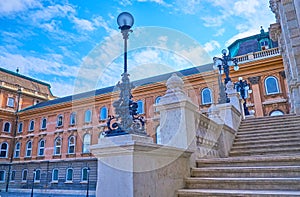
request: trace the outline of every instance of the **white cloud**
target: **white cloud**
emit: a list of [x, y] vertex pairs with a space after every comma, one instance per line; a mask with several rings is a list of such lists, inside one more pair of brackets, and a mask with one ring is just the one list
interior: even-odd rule
[[233, 10], [235, 10], [235, 15], [240, 15], [251, 16], [251, 15], [256, 13], [260, 6], [261, 1], [257, 0], [241, 0], [236, 2], [235, 2], [233, 6]]
[[218, 29], [216, 34], [215, 34], [212, 36], [218, 37], [219, 36], [223, 36], [225, 32], [225, 28], [222, 28]]
[[187, 0], [189, 1], [181, 0], [176, 0], [175, 5], [174, 3], [174, 8], [177, 9], [185, 14], [189, 14], [192, 15], [194, 14], [202, 8], [200, 6], [201, 0]]
[[92, 31], [96, 29], [95, 28], [92, 22], [88, 20], [84, 19], [80, 19], [74, 16], [73, 15], [72, 20], [74, 23], [76, 28], [80, 30], [88, 31]]
[[223, 15], [219, 15], [221, 16], [208, 16], [200, 18], [204, 21], [204, 26], [209, 27], [218, 27], [222, 25], [224, 20], [227, 18]]
[[160, 5], [169, 6], [169, 4], [168, 4], [163, 0], [136, 0], [139, 2], [152, 2], [156, 3]]
[[222, 46], [219, 44], [220, 43], [214, 40], [212, 40], [204, 44], [204, 48], [206, 52], [207, 51], [208, 53], [220, 48]]
[[1, 0], [0, 3], [0, 16], [5, 16], [18, 12], [25, 11], [31, 8], [38, 7], [42, 6], [38, 0]]

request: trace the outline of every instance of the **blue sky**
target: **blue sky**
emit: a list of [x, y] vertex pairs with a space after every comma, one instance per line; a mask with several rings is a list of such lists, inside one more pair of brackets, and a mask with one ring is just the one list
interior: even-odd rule
[[213, 56], [220, 55], [220, 51], [237, 39], [259, 33], [261, 25], [267, 31], [270, 24], [275, 22], [275, 18], [269, 7], [268, 0], [124, 0], [0, 0], [0, 66], [13, 71], [19, 66], [20, 73], [47, 82], [51, 84], [53, 95], [62, 96], [115, 84], [120, 78], [123, 67], [123, 41], [116, 22], [117, 15], [124, 11], [130, 12], [134, 17], [135, 21], [133, 31], [129, 37], [128, 70], [131, 75], [131, 81], [149, 76], [200, 65], [211, 62]]

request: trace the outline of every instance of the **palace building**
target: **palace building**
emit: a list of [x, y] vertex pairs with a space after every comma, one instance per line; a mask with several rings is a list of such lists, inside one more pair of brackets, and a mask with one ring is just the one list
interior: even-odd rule
[[[97, 144], [99, 138], [104, 137], [102, 132], [107, 129], [106, 125], [107, 117], [115, 113], [111, 103], [118, 98], [118, 94], [113, 87], [108, 87], [74, 95], [58, 98], [53, 96], [50, 89], [50, 85], [32, 78], [1, 68], [0, 73], [0, 152], [0, 190], [27, 192], [34, 187], [36, 192], [57, 193], [85, 193], [88, 182], [90, 191], [96, 191], [97, 173], [97, 159], [91, 154], [89, 149], [90, 145]], [[283, 59], [277, 43], [271, 40], [268, 33], [261, 29], [260, 34], [237, 40], [227, 48], [232, 56], [238, 60], [239, 71], [230, 70], [230, 76], [233, 82], [237, 82], [241, 76], [249, 83], [252, 93], [248, 95], [246, 101], [248, 109], [256, 117], [290, 114], [289, 97], [283, 63]], [[219, 71], [213, 69], [213, 63], [179, 71], [176, 73], [185, 81], [185, 90], [194, 103], [198, 104], [200, 112], [206, 114], [211, 104], [218, 102], [219, 87], [218, 78]], [[153, 106], [159, 102], [160, 98], [166, 91], [165, 82], [173, 73], [169, 73], [132, 82], [136, 87], [132, 92], [133, 98], [138, 104], [138, 113], [146, 119], [146, 133], [159, 143], [159, 115]]]

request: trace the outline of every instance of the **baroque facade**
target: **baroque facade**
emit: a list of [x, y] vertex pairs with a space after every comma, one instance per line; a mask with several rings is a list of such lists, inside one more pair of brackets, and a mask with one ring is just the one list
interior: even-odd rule
[[[106, 124], [107, 116], [115, 114], [111, 103], [118, 98], [118, 94], [113, 87], [109, 87], [56, 99], [51, 93], [50, 85], [1, 68], [0, 107], [0, 130], [1, 134], [0, 141], [0, 188], [3, 192], [7, 187], [9, 191], [28, 191], [33, 187], [40, 192], [46, 192], [53, 193], [59, 191], [63, 193], [73, 192], [84, 193], [89, 183], [89, 189], [95, 191], [97, 176], [97, 159], [90, 153], [89, 146], [97, 143], [99, 138], [103, 137], [103, 132], [107, 129]], [[283, 59], [277, 46], [277, 42], [271, 41], [268, 33], [261, 30], [260, 34], [235, 41], [229, 48], [230, 54], [238, 60], [240, 69], [236, 71], [231, 70], [230, 75], [233, 82], [237, 82], [240, 76], [247, 80], [252, 90], [247, 99], [247, 105], [250, 111], [254, 111], [255, 116], [259, 117], [290, 113], [286, 77], [283, 65]], [[148, 78], [133, 82], [136, 87], [132, 92], [133, 98], [138, 104], [138, 113], [146, 118], [146, 133], [159, 143], [159, 116], [154, 107], [166, 91], [165, 83], [172, 73]], [[184, 80], [186, 93], [199, 107], [199, 111], [205, 114], [212, 103], [216, 103], [218, 99], [218, 71], [213, 70], [213, 63], [179, 71], [176, 73]]]

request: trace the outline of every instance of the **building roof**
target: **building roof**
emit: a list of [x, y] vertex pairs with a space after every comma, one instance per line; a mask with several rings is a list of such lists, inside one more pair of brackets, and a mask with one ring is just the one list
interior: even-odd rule
[[229, 46], [228, 48], [230, 52], [231, 57], [239, 56], [244, 55], [250, 53], [257, 52], [262, 50], [259, 42], [264, 39], [267, 39], [270, 44], [270, 46], [268, 47], [273, 48], [278, 47], [278, 42], [275, 42], [270, 39], [269, 32], [265, 32], [261, 26], [261, 29], [260, 34], [258, 34], [247, 37], [240, 39], [238, 39]]
[[33, 92], [37, 92], [47, 95], [49, 95], [51, 99], [53, 96], [50, 89], [51, 88], [50, 84], [40, 81], [24, 75], [4, 69], [5, 68], [0, 68], [0, 81], [2, 81], [6, 83], [14, 85], [18, 85]]
[[[115, 91], [115, 86], [109, 86], [111, 87], [107, 87], [90, 91], [77, 94], [64, 97], [51, 100], [39, 103], [35, 105], [25, 108], [19, 112], [26, 111], [35, 109], [65, 103], [82, 99], [94, 97], [99, 95], [104, 94], [110, 93]], [[135, 81], [132, 82], [134, 86], [139, 87], [137, 86], [142, 86], [159, 82], [165, 81], [171, 77], [171, 76], [174, 72], [170, 73], [169, 73], [151, 77]], [[213, 64], [207, 64], [205, 65], [199, 66], [182, 70], [175, 72], [176, 73], [180, 76], [188, 76], [213, 70]]]

